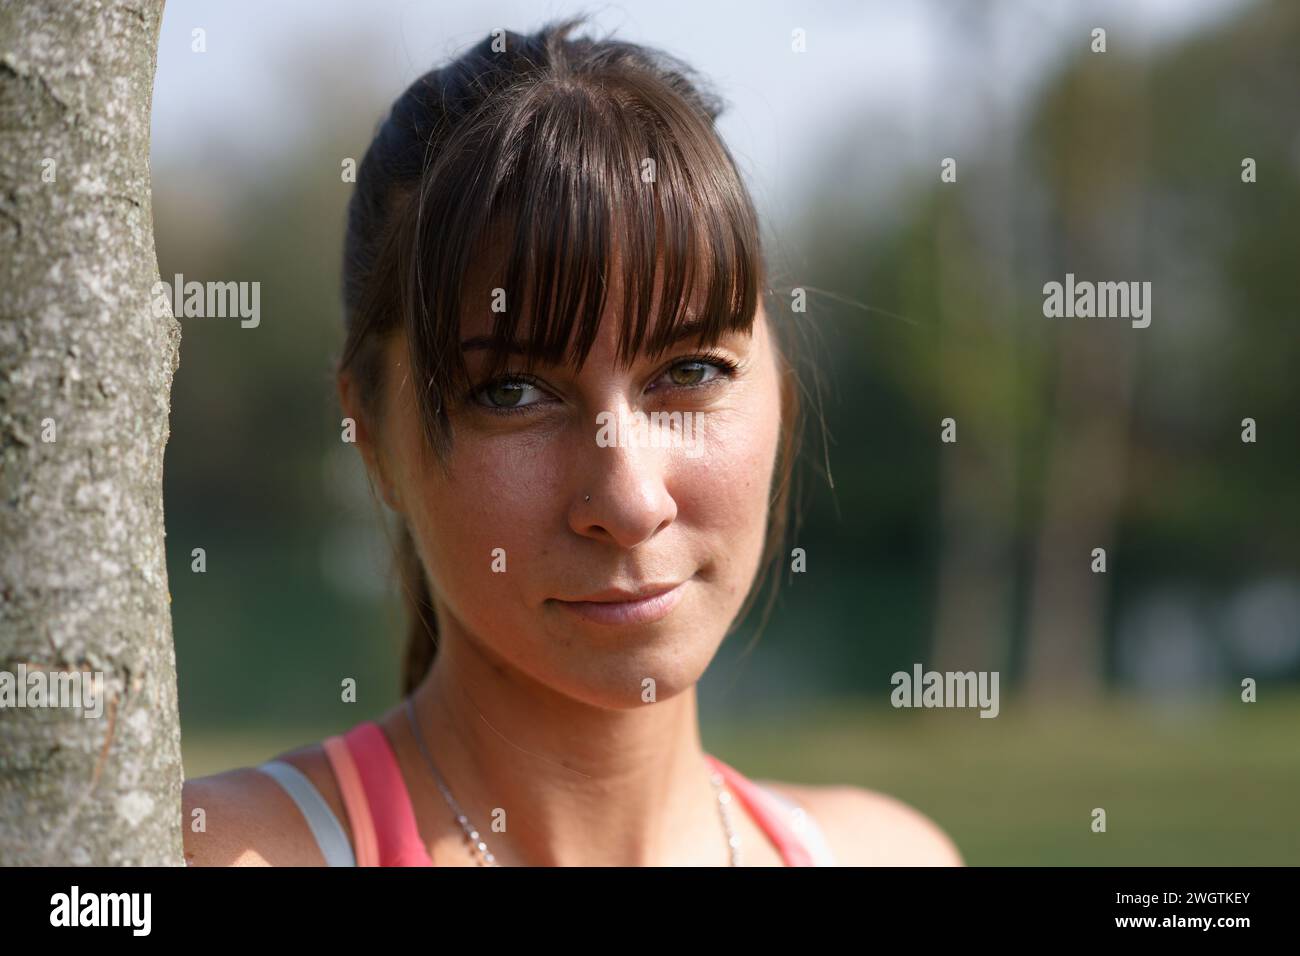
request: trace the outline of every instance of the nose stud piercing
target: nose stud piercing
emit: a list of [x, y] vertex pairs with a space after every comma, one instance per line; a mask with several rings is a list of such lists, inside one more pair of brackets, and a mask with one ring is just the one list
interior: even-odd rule
[[589, 502], [590, 500], [590, 495], [586, 495], [584, 500]]

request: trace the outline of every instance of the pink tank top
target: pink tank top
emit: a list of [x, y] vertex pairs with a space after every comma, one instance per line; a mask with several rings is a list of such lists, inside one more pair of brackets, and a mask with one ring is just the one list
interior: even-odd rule
[[[396, 759], [384, 731], [373, 721], [362, 722], [341, 736], [328, 737], [322, 744], [336, 777], [351, 825], [357, 866], [434, 866], [419, 834], [409, 796]], [[716, 757], [706, 754], [706, 759], [722, 775], [727, 786], [777, 848], [786, 866], [834, 865], [814, 858], [825, 842], [797, 832], [786, 820], [789, 810], [770, 791], [754, 783]]]

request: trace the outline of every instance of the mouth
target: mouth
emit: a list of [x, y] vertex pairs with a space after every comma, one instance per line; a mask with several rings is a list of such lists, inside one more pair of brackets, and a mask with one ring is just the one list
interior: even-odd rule
[[660, 620], [670, 614], [683, 597], [686, 581], [675, 584], [651, 585], [633, 592], [611, 589], [573, 601], [554, 599], [560, 607], [586, 620], [601, 624], [613, 625], [645, 624]]

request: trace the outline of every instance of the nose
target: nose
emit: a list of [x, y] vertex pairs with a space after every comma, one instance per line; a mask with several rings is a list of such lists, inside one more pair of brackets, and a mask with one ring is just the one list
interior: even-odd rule
[[569, 511], [569, 523], [573, 531], [583, 536], [614, 544], [623, 549], [631, 549], [648, 540], [672, 523], [677, 513], [676, 503], [665, 482], [665, 472], [671, 450], [659, 447], [637, 447], [641, 442], [630, 441], [604, 446], [597, 444], [593, 433], [587, 438], [591, 449], [577, 460], [579, 465], [570, 484], [573, 496]]

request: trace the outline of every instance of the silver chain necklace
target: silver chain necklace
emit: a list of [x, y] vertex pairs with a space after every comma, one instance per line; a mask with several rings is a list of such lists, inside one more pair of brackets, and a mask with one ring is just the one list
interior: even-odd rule
[[[405, 701], [405, 711], [421, 753], [442, 795], [452, 810], [471, 848], [478, 858], [481, 866], [499, 866], [493, 853], [489, 850], [480, 833], [469, 821], [445, 784], [430, 755], [416, 719], [411, 698], [407, 697]], [[716, 770], [710, 770], [710, 781], [717, 795], [720, 816], [727, 839], [730, 857], [730, 866], [740, 867], [740, 840], [734, 829], [731, 814], [732, 795], [726, 787], [722, 775]]]

